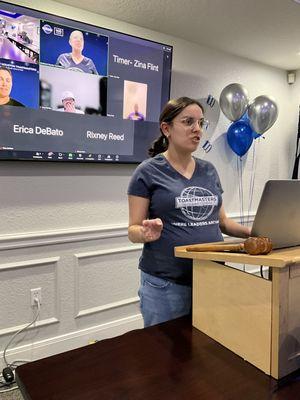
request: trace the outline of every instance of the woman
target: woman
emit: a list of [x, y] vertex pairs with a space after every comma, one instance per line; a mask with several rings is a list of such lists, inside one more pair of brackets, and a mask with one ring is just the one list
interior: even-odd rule
[[198, 147], [204, 123], [203, 109], [198, 101], [185, 97], [174, 100], [169, 100], [160, 116], [160, 136], [153, 144], [149, 152], [152, 157], [139, 165], [133, 175], [128, 189], [129, 201], [129, 220], [128, 237], [134, 243], [145, 243], [139, 265], [141, 272], [141, 284], [139, 292], [142, 313], [145, 327], [152, 325], [190, 313], [191, 305], [192, 260], [174, 257], [174, 246], [197, 243], [223, 241], [222, 232], [228, 235], [246, 238], [250, 236], [250, 228], [241, 225], [227, 217], [222, 204], [222, 187], [216, 170], [210, 162], [195, 158], [191, 155]]
[[69, 39], [69, 43], [72, 49], [72, 53], [64, 53], [60, 55], [57, 59], [56, 64], [65, 68], [69, 70], [89, 73], [94, 74], [98, 74], [97, 70], [93, 61], [89, 58], [84, 56], [82, 53], [84, 46], [84, 39], [83, 35], [81, 31], [76, 30], [71, 32]]

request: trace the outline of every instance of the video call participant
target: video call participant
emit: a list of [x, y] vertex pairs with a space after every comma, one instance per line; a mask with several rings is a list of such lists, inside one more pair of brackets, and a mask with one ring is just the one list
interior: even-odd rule
[[76, 109], [75, 104], [75, 98], [74, 94], [70, 91], [66, 91], [62, 93], [62, 97], [63, 111], [66, 112], [81, 114], [85, 114], [84, 113], [82, 110]]
[[139, 108], [138, 104], [135, 104], [134, 107], [134, 111], [129, 114], [127, 118], [128, 119], [133, 120], [144, 121], [145, 118], [143, 114], [138, 111], [139, 109]]
[[57, 58], [56, 65], [59, 65], [69, 70], [75, 71], [79, 71], [87, 73], [96, 74], [98, 75], [98, 73], [94, 63], [90, 58], [84, 56], [82, 53], [84, 46], [84, 39], [83, 35], [81, 31], [76, 30], [71, 32], [69, 39], [69, 43], [72, 49], [72, 53], [63, 53]]
[[23, 104], [16, 100], [10, 97], [10, 94], [12, 89], [13, 81], [13, 77], [11, 72], [8, 68], [2, 67], [0, 65], [0, 105], [4, 105], [17, 106], [25, 107], [24, 104]]
[[156, 324], [191, 313], [192, 279], [192, 260], [174, 257], [174, 246], [223, 241], [222, 232], [237, 237], [247, 238], [250, 234], [250, 228], [239, 224], [227, 217], [222, 202], [222, 188], [217, 171], [210, 162], [193, 157], [193, 153], [198, 147], [204, 123], [203, 109], [198, 101], [185, 97], [168, 101], [160, 116], [160, 128], [161, 134], [149, 150], [150, 158], [141, 163], [134, 172], [128, 189], [129, 207], [129, 221], [128, 236], [133, 243], [144, 243], [143, 251], [139, 262], [141, 273], [141, 283], [139, 291], [141, 309], [145, 327]]

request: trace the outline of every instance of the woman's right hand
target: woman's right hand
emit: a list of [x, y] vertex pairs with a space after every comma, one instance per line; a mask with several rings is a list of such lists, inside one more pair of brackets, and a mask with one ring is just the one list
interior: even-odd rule
[[141, 231], [145, 242], [152, 242], [157, 240], [160, 238], [163, 227], [163, 223], [161, 219], [159, 218], [155, 218], [157, 219], [151, 219], [143, 220], [142, 225]]

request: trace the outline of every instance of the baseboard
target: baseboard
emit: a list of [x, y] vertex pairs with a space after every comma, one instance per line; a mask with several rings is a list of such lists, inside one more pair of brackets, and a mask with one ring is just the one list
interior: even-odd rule
[[[6, 354], [7, 361], [10, 363], [17, 360], [25, 360], [32, 361], [36, 360], [84, 346], [96, 341], [118, 336], [132, 330], [144, 328], [141, 314], [137, 314], [132, 316], [124, 318], [107, 323], [80, 330], [63, 335], [43, 340], [29, 344], [13, 348], [9, 348]], [[4, 369], [3, 350], [0, 354], [0, 370]]]

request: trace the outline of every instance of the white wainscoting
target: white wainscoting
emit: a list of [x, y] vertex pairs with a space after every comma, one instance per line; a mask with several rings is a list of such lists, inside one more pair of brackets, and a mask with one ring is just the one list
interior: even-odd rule
[[[33, 343], [14, 347], [8, 350], [6, 355], [10, 363], [16, 360], [23, 360], [32, 361], [47, 357], [87, 345], [97, 341], [114, 337], [121, 335], [129, 331], [143, 328], [143, 322], [140, 314], [137, 314], [108, 323], [104, 323], [99, 325], [50, 338], [42, 340], [36, 341]], [[0, 367], [1, 371], [5, 367], [3, 359], [3, 350], [0, 354]]]
[[4, 235], [0, 236], [0, 251], [4, 250], [44, 246], [58, 244], [62, 244], [95, 240], [100, 239], [123, 237], [127, 235], [127, 225], [123, 224], [118, 225], [114, 225], [97, 227], [75, 228], [60, 230], [21, 233]]
[[[75, 318], [76, 318], [103, 311], [115, 308], [124, 306], [130, 304], [137, 303], [139, 300], [138, 296], [123, 299], [118, 301], [110, 302], [105, 304], [87, 308], [83, 309], [79, 309], [79, 269], [82, 261], [89, 258], [100, 258], [104, 256], [114, 256], [130, 252], [136, 251], [141, 249], [141, 245], [127, 245], [129, 246], [120, 247], [107, 250], [94, 251], [75, 254], [76, 259], [75, 280]], [[84, 290], [88, 292], [88, 288], [84, 286]]]
[[[13, 302], [3, 303], [6, 308], [0, 315], [0, 366], [3, 366], [3, 350], [13, 334], [28, 324], [34, 315], [29, 299], [30, 287], [42, 287], [42, 300], [41, 313], [38, 322], [28, 330], [28, 334], [12, 343], [6, 354], [9, 362], [19, 359], [34, 360], [85, 345], [92, 341], [120, 335], [130, 330], [142, 328], [143, 324], [138, 306], [139, 300], [137, 296], [138, 284], [138, 259], [143, 245], [132, 245], [127, 238], [127, 224], [40, 232], [32, 232], [0, 236], [0, 252], [1, 256], [0, 273], [0, 301], [10, 295], [9, 290], [13, 289]], [[245, 218], [249, 224], [253, 221], [253, 213]], [[239, 222], [238, 214], [229, 216]], [[111, 293], [107, 293], [107, 288], [111, 288]]]
[[[0, 264], [0, 280], [1, 278], [1, 272], [6, 271], [18, 270], [22, 271], [23, 269], [30, 268], [38, 268], [42, 266], [48, 265], [52, 267], [54, 271], [53, 273], [55, 282], [55, 288], [58, 288], [57, 264], [61, 257], [49, 257], [43, 258], [24, 261], [15, 262]], [[35, 323], [35, 327], [39, 327], [59, 322], [59, 308], [60, 304], [59, 297], [59, 292], [60, 291], [56, 290], [55, 297], [55, 313], [51, 317], [40, 319]], [[0, 328], [0, 337], [7, 334], [14, 333], [20, 330], [25, 327], [29, 323], [26, 323], [21, 325], [4, 328]], [[14, 290], [10, 286], [9, 291], [10, 293], [1, 292], [1, 297], [7, 297], [11, 295], [12, 299], [14, 296]], [[13, 309], [7, 310], [7, 311], [13, 312]], [[4, 300], [2, 299], [1, 303], [4, 304]]]
[[[132, 245], [127, 238], [127, 224], [108, 226], [8, 235], [0, 236], [0, 252], [1, 256], [0, 273], [0, 299], [11, 295], [11, 300], [4, 303], [5, 309], [0, 315], [0, 366], [3, 365], [3, 350], [13, 334], [27, 325], [34, 318], [34, 311], [30, 305], [30, 288], [42, 287], [42, 303], [40, 317], [34, 325], [28, 329], [27, 335], [21, 335], [10, 345], [6, 355], [9, 362], [21, 359], [34, 360], [85, 345], [92, 341], [116, 336], [133, 329], [143, 328], [142, 318], [139, 311], [138, 284], [138, 258], [143, 245]], [[113, 301], [109, 301], [103, 294], [95, 292], [94, 282], [99, 282], [105, 288], [114, 287]], [[92, 306], [79, 307], [82, 301], [94, 302]], [[89, 265], [89, 260], [95, 260], [95, 265]], [[87, 276], [85, 268], [89, 268]], [[122, 278], [119, 284], [117, 279]], [[92, 292], [91, 296], [85, 295]]]

